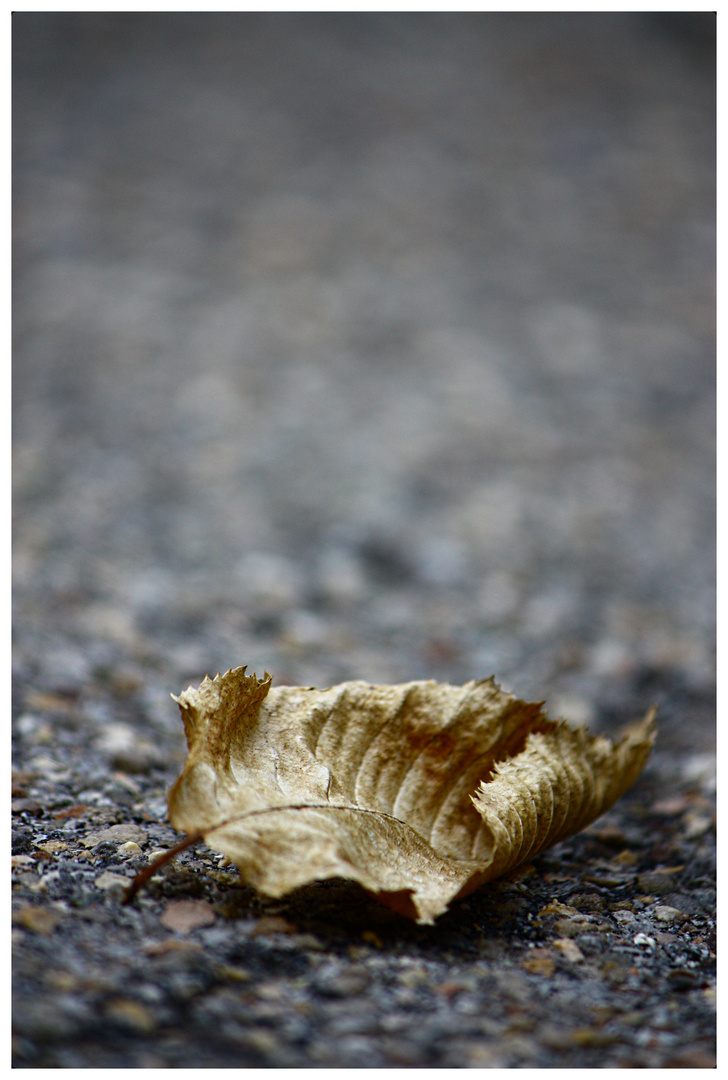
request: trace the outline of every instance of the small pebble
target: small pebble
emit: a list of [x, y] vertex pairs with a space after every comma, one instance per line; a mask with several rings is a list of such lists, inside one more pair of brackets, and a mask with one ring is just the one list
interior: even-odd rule
[[144, 1034], [149, 1034], [155, 1029], [156, 1023], [153, 1012], [137, 1000], [130, 998], [117, 998], [108, 1002], [105, 1009], [107, 1019], [118, 1025], [135, 1033]]
[[574, 906], [579, 912], [585, 912], [589, 914], [601, 912], [604, 910], [605, 904], [601, 896], [595, 893], [586, 893], [572, 896], [571, 899]]
[[639, 933], [634, 936], [633, 941], [634, 944], [640, 947], [654, 947], [656, 943], [655, 939], [643, 933]]
[[614, 824], [609, 824], [601, 825], [597, 824], [593, 829], [595, 835], [604, 843], [611, 845], [624, 845], [626, 838], [623, 830], [618, 826]]
[[558, 950], [565, 959], [572, 963], [581, 963], [584, 959], [584, 954], [577, 944], [569, 938], [555, 939], [551, 944], [554, 949]]
[[80, 840], [85, 848], [93, 848], [102, 843], [112, 843], [116, 845], [131, 841], [137, 844], [146, 843], [147, 835], [145, 830], [135, 824], [117, 824], [96, 832], [89, 833]]
[[33, 831], [31, 826], [23, 825], [12, 829], [11, 838], [11, 850], [13, 855], [21, 855], [29, 853], [33, 845]]
[[51, 970], [44, 975], [44, 981], [51, 990], [57, 991], [63, 993], [72, 993], [78, 990], [80, 985], [79, 980], [71, 973], [65, 971]]
[[604, 934], [590, 933], [579, 935], [575, 942], [584, 953], [590, 955], [594, 955], [603, 952], [607, 944], [607, 940]]
[[584, 933], [585, 929], [590, 925], [590, 921], [586, 916], [581, 916], [577, 918], [566, 918], [558, 919], [554, 922], [553, 927], [556, 933], [562, 938], [572, 938]]
[[630, 878], [620, 873], [611, 873], [607, 871], [602, 871], [591, 874], [584, 875], [583, 881], [592, 883], [605, 888], [616, 888], [626, 883]]
[[684, 812], [689, 807], [689, 800], [688, 796], [684, 794], [673, 796], [669, 796], [654, 803], [652, 807], [652, 812], [658, 814], [668, 816], [673, 816]]
[[548, 977], [553, 975], [556, 966], [553, 958], [548, 949], [534, 949], [522, 962], [522, 967], [531, 973]]
[[612, 863], [618, 866], [626, 866], [631, 867], [636, 865], [638, 861], [637, 855], [632, 851], [626, 848], [612, 859]]
[[107, 891], [114, 891], [125, 890], [130, 883], [130, 879], [124, 876], [109, 871], [105, 871], [93, 882], [97, 888]]
[[142, 850], [136, 842], [132, 841], [127, 841], [119, 846], [117, 849], [117, 854], [123, 857], [133, 857], [142, 854]]
[[697, 984], [698, 978], [695, 971], [685, 968], [677, 968], [670, 971], [667, 975], [667, 979], [670, 985], [678, 989], [691, 989]]
[[243, 968], [227, 964], [219, 967], [216, 973], [218, 979], [230, 981], [236, 983], [242, 983], [249, 982], [252, 977], [251, 973]]
[[277, 1037], [274, 1033], [264, 1029], [250, 1029], [245, 1032], [245, 1043], [255, 1051], [260, 1054], [266, 1055], [271, 1053], [277, 1048]]
[[[149, 862], [152, 862], [163, 857], [163, 856], [167, 855], [169, 849], [163, 848], [155, 848], [150, 851], [146, 853], [147, 858]], [[174, 857], [173, 859], [169, 861], [174, 861]]]
[[37, 845], [37, 849], [52, 855], [68, 850], [68, 844], [61, 841], [53, 840], [55, 841], [47, 841], [44, 843]]
[[370, 983], [369, 973], [363, 968], [352, 968], [341, 972], [331, 973], [321, 973], [315, 980], [315, 986], [319, 993], [328, 997], [343, 998], [356, 996], [362, 993]]
[[29, 905], [19, 909], [13, 913], [13, 922], [20, 925], [34, 933], [46, 936], [52, 934], [60, 921], [60, 917], [57, 913], [42, 906]]
[[637, 879], [637, 883], [640, 890], [646, 894], [652, 894], [657, 896], [664, 895], [674, 891], [676, 887], [676, 881], [673, 875], [657, 871], [640, 874]]
[[13, 814], [28, 813], [37, 816], [43, 812], [43, 805], [37, 799], [29, 797], [13, 799], [11, 805], [11, 810]]
[[113, 767], [126, 773], [132, 773], [141, 774], [149, 772], [156, 765], [161, 764], [158, 752], [154, 747], [147, 744], [139, 744], [133, 748], [114, 753], [110, 761]]
[[571, 1043], [575, 1046], [589, 1048], [589, 1047], [600, 1048], [606, 1047], [620, 1040], [620, 1036], [615, 1032], [606, 1031], [600, 1028], [576, 1028], [569, 1033]]
[[212, 925], [216, 920], [215, 911], [207, 901], [201, 900], [182, 900], [169, 903], [161, 917], [162, 924], [171, 930], [182, 934], [186, 934], [197, 928]]
[[665, 905], [657, 905], [654, 909], [654, 917], [659, 921], [669, 923], [682, 921], [687, 917], [680, 911], [673, 907]]
[[13, 1023], [17, 1031], [36, 1041], [49, 1042], [74, 1039], [91, 1018], [91, 1012], [88, 1005], [74, 994], [56, 994], [42, 999], [38, 999], [28, 1002], [17, 1002], [13, 1011]]
[[272, 934], [291, 934], [296, 933], [297, 927], [291, 922], [280, 916], [263, 916], [255, 922], [248, 935], [252, 938]]
[[145, 954], [152, 956], [164, 956], [169, 954], [180, 953], [187, 954], [200, 951], [201, 945], [197, 942], [180, 940], [173, 938], [167, 938], [162, 941], [149, 943], [142, 948]]
[[13, 854], [11, 857], [11, 868], [21, 868], [33, 866], [36, 861], [32, 856], [23, 854]]
[[703, 814], [691, 812], [685, 815], [683, 833], [686, 838], [690, 840], [696, 839], [709, 831], [712, 826], [712, 820]]

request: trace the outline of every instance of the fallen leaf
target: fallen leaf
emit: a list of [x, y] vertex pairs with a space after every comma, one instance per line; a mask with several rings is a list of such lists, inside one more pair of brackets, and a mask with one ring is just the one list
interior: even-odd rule
[[312, 881], [336, 877], [355, 880], [386, 905], [422, 923], [431, 923], [454, 899], [532, 859], [538, 852], [585, 827], [613, 804], [639, 777], [655, 736], [654, 709], [617, 743], [548, 718], [539, 704], [528, 704], [500, 690], [493, 680], [473, 681], [461, 687], [427, 681], [387, 687], [351, 681], [325, 690], [284, 686], [271, 689], [270, 675], [261, 680], [238, 667], [178, 696], [189, 749], [186, 765], [167, 796], [172, 826], [202, 840], [235, 862], [244, 881], [268, 896], [280, 897]]

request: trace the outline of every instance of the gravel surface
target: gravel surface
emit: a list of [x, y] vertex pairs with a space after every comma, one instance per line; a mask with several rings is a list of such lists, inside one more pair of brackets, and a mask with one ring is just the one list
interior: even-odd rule
[[[15, 1066], [20, 1067], [711, 1067], [715, 1066], [714, 354], [714, 40], [709, 15], [134, 15], [21, 13], [14, 16], [15, 201], [13, 902]], [[119, 904], [126, 881], [179, 838], [165, 821], [165, 792], [186, 756], [182, 726], [169, 694], [239, 664], [297, 685], [488, 677], [557, 714], [609, 733], [658, 704], [659, 741], [643, 778], [622, 802], [586, 831], [456, 905], [432, 927], [414, 927], [342, 881], [323, 882], [276, 903], [255, 895], [203, 845], [173, 859], [130, 907]]]

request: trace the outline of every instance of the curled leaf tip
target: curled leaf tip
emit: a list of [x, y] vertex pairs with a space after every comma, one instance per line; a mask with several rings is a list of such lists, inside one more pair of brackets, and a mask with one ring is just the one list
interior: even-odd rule
[[492, 678], [455, 686], [426, 681], [386, 687], [351, 681], [324, 690], [272, 685], [268, 671], [261, 680], [241, 667], [189, 688], [178, 697], [189, 748], [187, 763], [167, 795], [172, 826], [199, 837], [236, 864], [245, 882], [276, 898], [312, 881], [335, 877], [355, 880], [384, 904], [421, 923], [431, 923], [453, 901], [592, 822], [633, 784], [644, 766], [655, 735], [655, 709], [616, 742], [548, 718], [540, 703], [529, 704], [501, 691]]

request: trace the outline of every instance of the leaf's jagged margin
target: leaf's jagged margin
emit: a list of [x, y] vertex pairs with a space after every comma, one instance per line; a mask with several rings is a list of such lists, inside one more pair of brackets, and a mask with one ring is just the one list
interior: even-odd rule
[[[643, 766], [654, 737], [654, 711], [617, 745], [547, 718], [539, 705], [529, 705], [501, 692], [491, 679], [456, 688], [430, 682], [383, 688], [352, 682], [326, 691], [281, 687], [269, 694], [271, 678], [246, 677], [244, 667], [185, 691], [179, 698], [190, 751], [184, 771], [169, 793], [170, 813], [174, 826], [196, 833], [236, 862], [245, 880], [275, 897], [309, 881], [331, 876], [350, 877], [396, 909], [423, 922], [431, 922], [452, 899], [505, 872], [592, 821], [634, 782]], [[232, 784], [233, 798], [275, 798], [276, 805], [258, 806], [234, 815], [221, 813]], [[300, 779], [311, 785], [311, 797], [287, 801], [284, 788]], [[289, 812], [289, 823], [269, 830], [270, 811]], [[246, 752], [268, 754], [272, 761], [254, 761], [259, 776], [245, 759]], [[330, 817], [333, 810], [352, 820], [346, 828]], [[270, 745], [261, 736], [266, 724], [273, 737]], [[295, 833], [308, 851], [295, 850]], [[372, 731], [371, 716], [383, 717]], [[376, 806], [360, 806], [365, 797]], [[249, 785], [240, 783], [241, 769]]]

